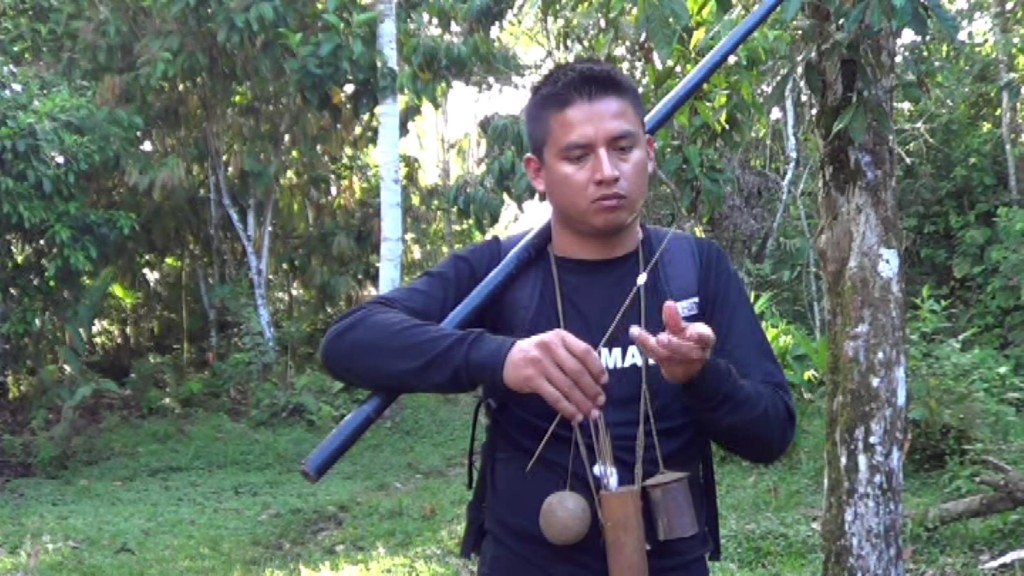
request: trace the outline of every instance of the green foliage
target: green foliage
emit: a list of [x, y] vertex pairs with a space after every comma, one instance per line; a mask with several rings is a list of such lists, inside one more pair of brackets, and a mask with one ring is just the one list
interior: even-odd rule
[[282, 384], [271, 381], [265, 382], [256, 390], [252, 415], [253, 422], [263, 424], [288, 420], [296, 420], [311, 425], [326, 425], [338, 423], [357, 405], [353, 394], [346, 389], [345, 385], [317, 370], [307, 370], [297, 375], [289, 382]]
[[1003, 354], [992, 348], [964, 345], [970, 333], [949, 335], [955, 324], [948, 319], [955, 314], [948, 300], [939, 300], [927, 286], [914, 301], [909, 324], [908, 375], [909, 396], [908, 403], [909, 428], [912, 439], [908, 457], [910, 463], [923, 469], [945, 468], [953, 459], [1003, 452], [1001, 447], [1010, 441], [1015, 430], [1020, 430], [1024, 412], [1024, 385], [1015, 375], [1013, 363]]
[[[921, 294], [914, 302], [909, 333], [910, 433], [909, 463], [917, 468], [939, 468], [980, 455], [1005, 454], [1006, 434], [1020, 423], [1022, 410], [1020, 376], [1024, 365], [1020, 336], [1024, 326], [1024, 297], [1020, 284], [1024, 260], [1020, 250], [1024, 220], [1020, 208], [1013, 206], [1006, 189], [1006, 162], [999, 133], [998, 88], [1001, 82], [991, 46], [964, 34], [965, 41], [933, 40], [909, 42], [897, 95], [897, 139], [908, 161], [900, 164], [900, 202], [907, 244], [907, 294]], [[969, 6], [956, 17], [971, 19], [978, 15]]]
[[[2, 280], [25, 278], [13, 303], [9, 293], [0, 294], [13, 357], [27, 358], [37, 369], [52, 359], [55, 338], [30, 341], [32, 333], [60, 334], [60, 321], [48, 317], [67, 306], [41, 291], [66, 294], [74, 302], [74, 284], [109, 260], [117, 267], [115, 289], [87, 340], [91, 359], [125, 378], [135, 358], [180, 356], [185, 372], [233, 350], [251, 354], [237, 362], [248, 365], [268, 356], [245, 340], [252, 313], [224, 302], [221, 288], [247, 284], [250, 263], [235, 229], [268, 229], [268, 260], [272, 321], [319, 330], [333, 313], [357, 299], [375, 276], [377, 202], [372, 156], [378, 98], [385, 84], [398, 84], [408, 121], [424, 102], [440, 102], [454, 81], [485, 87], [508, 79], [519, 66], [513, 52], [490, 38], [512, 5], [506, 2], [399, 4], [399, 30], [403, 64], [398, 79], [382, 74], [376, 47], [376, 14], [369, 5], [349, 2], [216, 1], [164, 0], [141, 3], [116, 0], [101, 7], [74, 0], [67, 2], [8, 2], [3, 6], [0, 92], [8, 92], [0, 103], [5, 180], [0, 180], [0, 221], [6, 234], [0, 247]], [[144, 359], [132, 384], [144, 412], [177, 395], [173, 385], [147, 373]], [[308, 336], [286, 342], [301, 365], [314, 360]], [[225, 205], [230, 200], [238, 210], [236, 223], [230, 220]], [[133, 250], [120, 252], [117, 242], [130, 236]], [[201, 283], [210, 293], [207, 307], [195, 287]], [[409, 229], [424, 235], [437, 220]], [[26, 270], [44, 270], [42, 278], [28, 278]], [[26, 345], [49, 359], [23, 353]], [[216, 343], [210, 333], [227, 332]], [[215, 173], [223, 162], [224, 181]], [[6, 236], [11, 228], [23, 237]]]
[[[1007, 351], [1020, 366], [1020, 335], [1024, 329], [1024, 301], [1019, 284], [1023, 267], [1019, 249], [1024, 219], [1020, 208], [1010, 205], [1005, 186], [1005, 159], [993, 111], [999, 107], [995, 92], [978, 91], [973, 87], [997, 84], [997, 73], [990, 58], [980, 59], [968, 44], [935, 43], [910, 45], [915, 57], [902, 83], [901, 96], [908, 102], [897, 121], [903, 128], [897, 132], [901, 147], [917, 160], [901, 165], [900, 201], [909, 255], [908, 291], [916, 293], [930, 283], [937, 297], [949, 299], [952, 306], [962, 312], [952, 320], [954, 332], [967, 334], [965, 344]], [[952, 63], [963, 75], [946, 74], [933, 60], [938, 57]], [[923, 98], [922, 88], [929, 90], [931, 98]], [[955, 140], [956, 146], [944, 145]]]
[[135, 217], [93, 196], [119, 171], [125, 150], [123, 145], [138, 126], [137, 119], [123, 112], [97, 107], [86, 85], [59, 79], [28, 66], [17, 68], [0, 59], [0, 231], [0, 306], [7, 312], [0, 320], [0, 340], [9, 343], [5, 354], [17, 360], [14, 364], [0, 365], [0, 374], [10, 374], [10, 395], [31, 415], [27, 431], [36, 437], [25, 441], [21, 456], [33, 458], [39, 469], [52, 470], [67, 456], [69, 441], [80, 415], [97, 397], [119, 393], [113, 382], [94, 373], [87, 367], [89, 334], [114, 275], [106, 266], [116, 258], [124, 240], [135, 231]]
[[1, 296], [10, 314], [0, 327], [15, 348], [15, 355], [38, 361], [41, 351], [29, 342], [39, 330], [57, 332], [63, 319], [58, 311], [69, 310], [105, 261], [110, 261], [121, 243], [134, 229], [134, 217], [127, 212], [107, 207], [89, 195], [119, 165], [120, 156], [119, 144], [137, 127], [136, 120], [122, 112], [101, 109], [93, 103], [85, 86], [64, 83], [27, 68], [17, 69], [0, 60], [0, 231], [0, 284], [8, 289]]
[[174, 358], [158, 354], [147, 354], [132, 361], [130, 374], [123, 384], [133, 404], [137, 406], [138, 412], [143, 415], [169, 414], [179, 410], [193, 391], [186, 383], [179, 384], [182, 378], [180, 364]]
[[480, 129], [486, 140], [485, 163], [482, 169], [461, 175], [442, 193], [449, 198], [450, 205], [456, 209], [460, 220], [468, 221], [474, 229], [482, 231], [489, 229], [498, 221], [506, 196], [520, 205], [534, 193], [522, 165], [522, 159], [529, 152], [525, 129], [521, 117], [517, 115], [501, 115], [495, 114], [480, 121]]
[[994, 218], [989, 222], [966, 222], [958, 229], [956, 250], [952, 264], [953, 278], [973, 295], [972, 304], [961, 318], [961, 330], [970, 326], [971, 340], [979, 345], [1005, 350], [1018, 366], [1024, 366], [1024, 288], [1020, 280], [1024, 277], [1024, 255], [1020, 248], [1024, 242], [1024, 208], [999, 205], [994, 211]]
[[824, 338], [815, 338], [800, 325], [790, 322], [780, 315], [769, 293], [753, 293], [752, 298], [755, 312], [761, 320], [762, 327], [782, 367], [788, 381], [794, 388], [795, 393], [806, 400], [819, 400], [824, 390], [823, 379], [827, 371], [828, 359], [828, 341]]

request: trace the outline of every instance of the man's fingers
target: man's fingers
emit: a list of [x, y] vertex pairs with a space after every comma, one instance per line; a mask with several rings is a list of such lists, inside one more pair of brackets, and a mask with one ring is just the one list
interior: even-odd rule
[[645, 354], [659, 364], [669, 358], [669, 354], [663, 348], [659, 343], [656, 337], [638, 326], [631, 326], [629, 330], [629, 334]]
[[[599, 385], [603, 385], [607, 383], [609, 377], [607, 372], [602, 364], [596, 351], [589, 345], [566, 331], [559, 331], [566, 348], [572, 355], [581, 367], [585, 370], [592, 381]], [[599, 388], [596, 392], [603, 393]]]
[[678, 338], [668, 334], [663, 333], [655, 337], [659, 347], [663, 350], [675, 361], [695, 361], [706, 360], [709, 355], [710, 348], [692, 340], [683, 338]]
[[705, 349], [710, 350], [714, 345], [716, 341], [715, 335], [710, 327], [703, 323], [686, 324], [685, 335], [685, 339]]
[[[572, 420], [577, 421], [575, 416], [588, 417], [592, 416], [597, 407], [596, 400], [592, 400], [588, 394], [574, 378], [567, 373], [563, 363], [571, 357], [566, 351], [562, 350], [555, 353], [555, 357], [551, 358], [549, 363], [544, 367], [544, 379], [547, 384], [557, 389], [560, 395], [573, 405], [575, 413]], [[578, 368], [575, 373], [579, 374], [580, 370]], [[597, 387], [592, 382], [590, 386]]]
[[645, 355], [656, 362], [667, 380], [680, 383], [688, 381], [703, 367], [710, 357], [715, 340], [714, 334], [710, 327], [702, 323], [689, 324], [682, 321], [674, 307], [666, 303], [663, 309], [667, 325], [670, 314], [674, 314], [682, 329], [677, 333], [667, 330], [655, 336], [637, 326], [632, 326], [629, 332], [630, 336], [643, 351]]
[[566, 337], [574, 339], [567, 333], [563, 333], [561, 343], [552, 349], [551, 359], [555, 365], [550, 368], [555, 372], [548, 380], [557, 385], [564, 395], [588, 416], [593, 416], [594, 411], [603, 404], [605, 399], [602, 385], [606, 375], [593, 349], [581, 341], [572, 342]]
[[[630, 335], [647, 356], [653, 359], [656, 363], [702, 361], [708, 358], [710, 348], [700, 343], [666, 333], [662, 333], [656, 336], [634, 325], [630, 330]], [[701, 335], [701, 340], [708, 337]], [[713, 334], [710, 338], [713, 344]]]
[[666, 331], [672, 334], [681, 335], [684, 331], [686, 324], [683, 320], [676, 303], [670, 299], [664, 302], [662, 310], [663, 321]]
[[579, 422], [583, 419], [583, 415], [576, 405], [565, 397], [558, 388], [545, 380], [545, 382], [539, 383], [535, 391], [545, 402], [559, 413], [563, 417], [572, 422]]

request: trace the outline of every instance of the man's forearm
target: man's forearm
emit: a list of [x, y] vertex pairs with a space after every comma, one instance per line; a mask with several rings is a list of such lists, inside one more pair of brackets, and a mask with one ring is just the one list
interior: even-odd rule
[[776, 383], [744, 380], [726, 360], [713, 357], [692, 382], [684, 385], [688, 398], [692, 401], [702, 427], [712, 440], [732, 452], [752, 462], [769, 463], [781, 457], [791, 444], [795, 431], [795, 412], [791, 395], [784, 381]]
[[427, 392], [450, 393], [469, 391], [477, 386], [500, 382], [503, 362], [514, 339], [493, 335], [478, 329], [462, 330], [443, 327], [437, 324], [412, 318], [401, 311], [374, 301], [353, 310], [344, 316], [327, 331], [321, 346], [321, 356], [324, 367], [334, 378], [356, 387], [400, 393]]

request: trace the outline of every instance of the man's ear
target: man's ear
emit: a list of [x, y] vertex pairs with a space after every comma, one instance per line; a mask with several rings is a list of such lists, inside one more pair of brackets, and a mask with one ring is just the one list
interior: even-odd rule
[[527, 175], [532, 185], [537, 191], [543, 195], [546, 191], [546, 185], [544, 176], [543, 163], [541, 159], [531, 153], [525, 156], [523, 160], [523, 165]]
[[646, 135], [646, 144], [648, 168], [649, 174], [654, 174], [657, 165], [656, 158], [656, 145], [654, 137], [651, 135]]

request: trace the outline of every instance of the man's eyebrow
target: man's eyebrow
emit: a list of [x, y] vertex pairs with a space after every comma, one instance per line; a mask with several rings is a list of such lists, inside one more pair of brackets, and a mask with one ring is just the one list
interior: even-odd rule
[[559, 153], [563, 154], [567, 154], [573, 152], [581, 151], [590, 149], [591, 145], [585, 142], [577, 141], [570, 141], [565, 144], [559, 149]]
[[612, 141], [631, 140], [639, 138], [640, 134], [639, 132], [630, 128], [628, 128], [621, 131], [615, 135], [612, 139]]
[[[578, 141], [570, 141], [565, 144], [559, 149], [559, 153], [566, 154], [590, 149], [592, 145], [586, 142]], [[636, 129], [626, 128], [611, 137], [611, 142], [620, 142], [624, 140], [636, 140], [640, 137], [640, 133]]]

